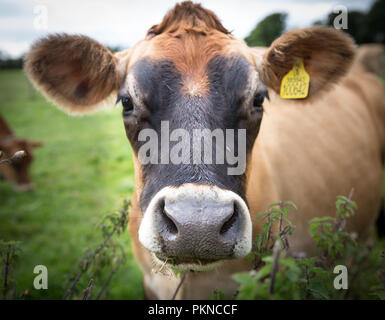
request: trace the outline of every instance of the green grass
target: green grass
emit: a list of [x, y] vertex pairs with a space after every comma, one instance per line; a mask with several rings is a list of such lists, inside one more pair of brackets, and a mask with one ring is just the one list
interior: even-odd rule
[[[101, 233], [96, 227], [102, 216], [118, 208], [123, 198], [132, 194], [134, 183], [134, 173], [131, 149], [125, 135], [119, 109], [113, 108], [87, 117], [71, 117], [56, 109], [31, 87], [22, 71], [0, 71], [0, 113], [10, 124], [17, 135], [43, 141], [44, 146], [35, 150], [35, 160], [31, 168], [31, 175], [36, 190], [28, 193], [16, 193], [6, 181], [0, 181], [0, 239], [21, 241], [22, 252], [18, 265], [17, 274], [19, 290], [31, 289], [31, 298], [62, 298], [66, 281], [65, 275], [73, 271], [85, 248], [92, 247], [99, 243], [102, 238]], [[128, 231], [123, 237], [128, 256], [127, 263], [121, 267], [113, 279], [110, 297], [122, 299], [137, 299], [143, 297], [140, 271], [132, 255]], [[49, 274], [49, 290], [33, 290], [33, 267], [40, 264], [47, 266]]]

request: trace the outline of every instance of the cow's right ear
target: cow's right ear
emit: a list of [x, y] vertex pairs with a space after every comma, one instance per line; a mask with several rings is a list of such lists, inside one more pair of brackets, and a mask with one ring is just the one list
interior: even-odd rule
[[104, 103], [113, 93], [118, 91], [124, 80], [125, 74], [125, 65], [103, 45], [85, 36], [61, 34], [55, 34], [39, 40], [34, 44], [25, 59], [25, 71], [34, 84], [47, 98], [66, 110], [67, 112], [80, 114], [92, 112]]

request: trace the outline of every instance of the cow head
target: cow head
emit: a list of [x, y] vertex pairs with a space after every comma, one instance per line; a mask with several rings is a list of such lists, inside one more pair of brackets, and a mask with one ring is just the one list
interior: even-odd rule
[[12, 136], [0, 139], [0, 149], [3, 153], [2, 159], [10, 159], [16, 152], [22, 150], [26, 152], [23, 157], [14, 160], [9, 163], [4, 163], [0, 165], [1, 173], [4, 177], [4, 178], [12, 183], [17, 191], [27, 191], [33, 189], [33, 185], [32, 185], [29, 172], [30, 166], [33, 160], [33, 149], [37, 147], [41, 146], [41, 142], [27, 140], [27, 139], [15, 137]]
[[[85, 36], [53, 35], [36, 42], [26, 59], [26, 71], [36, 86], [52, 100], [71, 113], [86, 113], [94, 110], [111, 96], [122, 103], [122, 113], [127, 136], [134, 150], [137, 190], [142, 219], [139, 230], [139, 241], [160, 260], [172, 259], [176, 265], [192, 268], [199, 263], [204, 265], [227, 259], [244, 257], [250, 252], [252, 245], [252, 223], [245, 197], [245, 191], [248, 169], [247, 161], [261, 125], [264, 104], [268, 97], [267, 88], [271, 88], [271, 94], [279, 91], [282, 78], [293, 66], [295, 59], [302, 58], [311, 80], [308, 100], [312, 99], [340, 78], [347, 70], [353, 57], [354, 47], [350, 38], [336, 30], [320, 27], [291, 31], [278, 38], [263, 54], [233, 37], [222, 25], [214, 13], [190, 2], [175, 5], [160, 24], [152, 27], [144, 40], [128, 50], [113, 55], [107, 48]], [[196, 157], [194, 151], [212, 152], [212, 161], [204, 161], [204, 155]], [[205, 130], [201, 144], [194, 144], [194, 134], [200, 130]], [[207, 135], [216, 136], [212, 144], [206, 142]], [[234, 130], [234, 139], [226, 135], [227, 129]], [[223, 161], [214, 159], [218, 154]]]

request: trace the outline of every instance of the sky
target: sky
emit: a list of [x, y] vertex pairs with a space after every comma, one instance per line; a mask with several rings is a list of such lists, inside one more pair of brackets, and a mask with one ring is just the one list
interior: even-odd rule
[[[128, 48], [145, 37], [146, 32], [151, 26], [160, 22], [167, 11], [172, 8], [177, 1], [166, 0], [43, 0], [0, 0], [0, 50], [16, 58], [26, 52], [34, 40], [49, 33], [58, 32], [85, 34], [104, 44], [114, 47]], [[214, 11], [227, 29], [231, 30], [236, 37], [244, 39], [256, 25], [261, 20], [267, 15], [276, 12], [288, 12], [288, 29], [298, 28], [310, 26], [314, 21], [324, 19], [337, 5], [343, 5], [349, 10], [368, 10], [374, 0], [341, 0], [337, 1], [327, 0], [209, 0], [197, 0], [205, 7]]]

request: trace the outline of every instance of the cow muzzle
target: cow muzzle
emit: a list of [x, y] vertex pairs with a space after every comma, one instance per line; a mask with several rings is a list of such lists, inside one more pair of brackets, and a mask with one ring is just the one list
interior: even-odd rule
[[249, 212], [246, 204], [241, 197], [231, 191], [212, 186], [190, 184], [186, 184], [179, 187], [167, 187], [158, 192], [151, 201], [144, 215], [139, 231], [139, 239], [143, 246], [155, 254], [156, 258], [167, 261], [173, 265], [208, 265], [225, 259], [242, 258], [250, 252], [252, 244], [252, 226]]

